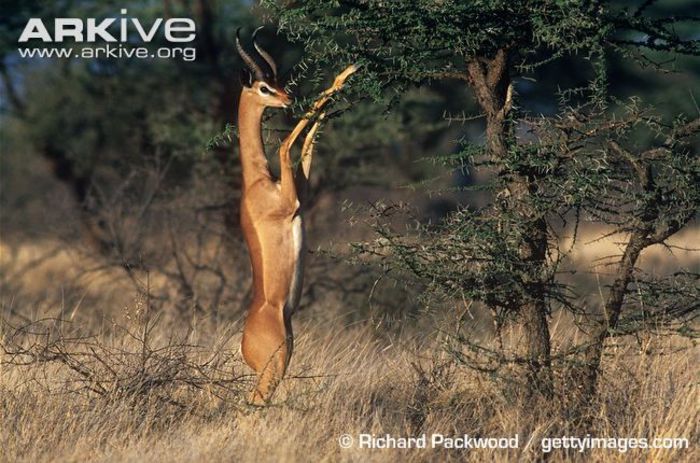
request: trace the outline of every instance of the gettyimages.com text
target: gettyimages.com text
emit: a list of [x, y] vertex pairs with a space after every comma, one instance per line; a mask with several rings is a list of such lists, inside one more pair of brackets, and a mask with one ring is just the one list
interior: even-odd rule
[[504, 437], [491, 437], [463, 435], [453, 436], [437, 433], [414, 436], [394, 436], [390, 434], [379, 435], [367, 433], [361, 433], [356, 435], [346, 434], [339, 436], [338, 441], [339, 446], [344, 449], [356, 448], [361, 449], [416, 449], [437, 448], [471, 450], [486, 449], [519, 449], [523, 443], [525, 449], [534, 448], [539, 450], [543, 453], [550, 453], [557, 450], [572, 450], [582, 453], [588, 450], [600, 449], [617, 451], [621, 453], [636, 449], [644, 450], [659, 449], [689, 449], [689, 439], [682, 437], [656, 437], [652, 438], [636, 437], [593, 437], [589, 435], [583, 437], [569, 436], [536, 438], [532, 437], [526, 441], [521, 440], [520, 435]]

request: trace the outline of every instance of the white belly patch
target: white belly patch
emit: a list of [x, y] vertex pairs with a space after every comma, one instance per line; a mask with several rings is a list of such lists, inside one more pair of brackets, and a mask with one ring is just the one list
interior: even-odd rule
[[297, 215], [292, 221], [292, 235], [293, 249], [295, 260], [294, 272], [291, 280], [289, 293], [286, 306], [286, 310], [293, 312], [298, 305], [301, 295], [303, 277], [304, 257], [303, 253], [305, 236], [303, 224], [301, 216]]

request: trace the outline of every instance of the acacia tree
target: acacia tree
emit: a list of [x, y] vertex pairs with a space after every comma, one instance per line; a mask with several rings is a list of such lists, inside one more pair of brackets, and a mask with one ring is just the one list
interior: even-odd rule
[[[477, 0], [473, 1], [352, 0], [291, 2], [263, 1], [289, 39], [305, 43], [308, 61], [323, 67], [336, 62], [358, 62], [366, 66], [351, 88], [357, 96], [396, 101], [407, 87], [428, 85], [438, 80], [460, 81], [473, 95], [485, 119], [485, 144], [464, 144], [449, 160], [462, 167], [484, 168], [493, 173], [491, 205], [479, 210], [458, 209], [439, 227], [422, 227], [420, 240], [397, 233], [385, 224], [377, 223], [381, 246], [366, 242], [359, 251], [381, 255], [390, 265], [408, 270], [438, 292], [452, 296], [466, 296], [486, 304], [499, 319], [517, 320], [526, 332], [525, 352], [514, 361], [525, 364], [530, 388], [548, 397], [553, 391], [548, 315], [556, 307], [592, 312], [576, 301], [576, 293], [560, 281], [559, 269], [565, 253], [557, 252], [557, 235], [553, 220], [573, 216], [614, 225], [628, 237], [605, 303], [605, 316], [597, 320], [589, 343], [584, 346], [586, 390], [593, 392], [605, 339], [621, 332], [623, 308], [629, 298], [631, 281], [648, 288], [643, 297], [656, 297], [656, 318], [687, 318], [697, 306], [690, 275], [686, 273], [662, 282], [642, 279], [634, 270], [642, 249], [665, 241], [694, 218], [700, 198], [698, 190], [699, 169], [697, 153], [692, 150], [692, 137], [698, 130], [698, 121], [686, 122], [680, 117], [668, 124], [631, 101], [619, 116], [620, 107], [607, 94], [606, 56], [629, 58], [641, 64], [656, 63], [659, 54], [699, 55], [698, 42], [678, 35], [684, 23], [698, 20], [677, 15], [662, 17], [654, 9], [655, 1], [645, 1], [636, 6], [621, 7], [615, 2], [572, 0], [548, 1]], [[563, 92], [559, 114], [548, 118], [533, 118], [518, 103], [518, 79], [558, 60], [571, 58], [588, 62], [589, 77], [585, 86]], [[677, 294], [672, 308], [664, 298]], [[641, 136], [648, 146], [635, 142]]]

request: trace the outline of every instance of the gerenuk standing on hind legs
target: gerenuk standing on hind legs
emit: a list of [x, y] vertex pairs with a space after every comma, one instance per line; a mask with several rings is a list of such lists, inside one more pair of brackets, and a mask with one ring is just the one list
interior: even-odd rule
[[[236, 45], [240, 56], [252, 72], [249, 82], [242, 89], [238, 113], [240, 156], [243, 176], [241, 206], [241, 226], [249, 251], [253, 274], [253, 298], [246, 318], [241, 348], [244, 360], [257, 374], [257, 384], [250, 394], [249, 402], [256, 405], [267, 404], [284, 375], [292, 354], [293, 340], [291, 317], [299, 303], [303, 279], [305, 246], [305, 235], [301, 202], [307, 189], [314, 144], [314, 136], [323, 117], [323, 108], [334, 93], [341, 89], [346, 79], [357, 70], [355, 65], [349, 66], [337, 76], [332, 86], [321, 94], [311, 109], [283, 142], [279, 148], [280, 168], [279, 181], [272, 177], [264, 150], [261, 127], [263, 113], [266, 108], [286, 108], [292, 99], [277, 82], [277, 70], [273, 58], [254, 41], [258, 30], [253, 33], [253, 46], [269, 69], [265, 70], [243, 48], [237, 31]], [[291, 147], [313, 117], [317, 118], [307, 134], [302, 147], [301, 162], [295, 172], [290, 154]]]

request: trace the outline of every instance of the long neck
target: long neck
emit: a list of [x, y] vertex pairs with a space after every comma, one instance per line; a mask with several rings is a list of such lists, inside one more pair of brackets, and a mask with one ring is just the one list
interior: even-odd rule
[[241, 94], [239, 106], [238, 117], [240, 156], [241, 161], [244, 185], [251, 184], [262, 176], [270, 178], [268, 162], [266, 158], [263, 144], [261, 127], [264, 108], [263, 106], [253, 103], [245, 92]]

